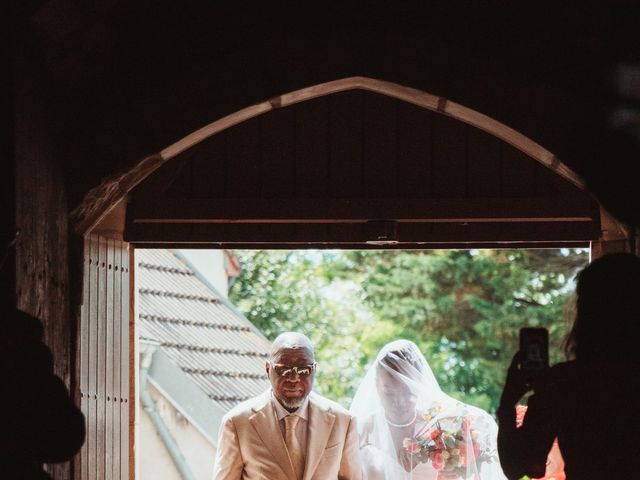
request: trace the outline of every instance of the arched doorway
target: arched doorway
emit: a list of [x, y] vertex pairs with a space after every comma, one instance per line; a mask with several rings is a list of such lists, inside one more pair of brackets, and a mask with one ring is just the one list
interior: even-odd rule
[[133, 427], [135, 420], [135, 334], [128, 291], [132, 287], [129, 244], [149, 247], [170, 245], [251, 247], [432, 248], [496, 246], [586, 246], [592, 243], [612, 242], [615, 248], [627, 248], [627, 233], [609, 217], [585, 189], [579, 177], [542, 146], [495, 120], [437, 96], [383, 81], [354, 77], [303, 89], [254, 105], [213, 122], [144, 160], [132, 169], [96, 188], [75, 212], [76, 231], [85, 238], [84, 298], [79, 331], [79, 383], [83, 410], [88, 417], [88, 439], [81, 456], [81, 472], [104, 468], [106, 455], [122, 474], [127, 464], [132, 475]]

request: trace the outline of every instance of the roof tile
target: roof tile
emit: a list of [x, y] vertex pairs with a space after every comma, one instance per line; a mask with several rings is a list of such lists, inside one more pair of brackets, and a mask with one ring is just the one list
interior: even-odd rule
[[138, 317], [140, 338], [157, 341], [162, 349], [202, 390], [215, 403], [226, 411], [239, 402], [258, 394], [268, 388], [269, 384], [264, 368], [264, 362], [268, 355], [268, 343], [255, 329], [247, 319], [221, 301], [220, 294], [201, 281], [189, 265], [181, 260], [170, 250], [148, 250], [136, 249], [138, 293]]

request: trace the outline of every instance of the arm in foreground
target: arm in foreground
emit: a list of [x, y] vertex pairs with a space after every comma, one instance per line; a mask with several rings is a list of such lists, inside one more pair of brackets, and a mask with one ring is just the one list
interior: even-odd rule
[[220, 428], [218, 438], [218, 447], [214, 467], [213, 480], [239, 480], [242, 478], [243, 466], [243, 460], [241, 454], [236, 430], [231, 417], [225, 417]]
[[339, 480], [362, 480], [362, 465], [360, 455], [359, 440], [355, 418], [352, 417], [349, 424], [344, 444], [338, 477]]
[[529, 389], [521, 372], [518, 367], [519, 357], [516, 353], [508, 370], [507, 378], [497, 413], [499, 425], [497, 442], [501, 466], [506, 476], [512, 480], [518, 479], [525, 475], [532, 477], [543, 477], [545, 473], [547, 457], [556, 436], [550, 421], [551, 415], [549, 408], [544, 408], [539, 399], [534, 395], [529, 400], [529, 405], [524, 423], [521, 428], [516, 428], [516, 404]]

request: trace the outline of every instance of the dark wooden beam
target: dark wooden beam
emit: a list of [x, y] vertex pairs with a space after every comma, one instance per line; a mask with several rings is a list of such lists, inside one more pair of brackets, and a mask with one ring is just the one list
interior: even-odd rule
[[147, 202], [135, 201], [129, 205], [128, 216], [134, 224], [193, 224], [240, 223], [362, 223], [372, 220], [393, 220], [403, 223], [445, 223], [564, 222], [587, 223], [598, 221], [599, 213], [596, 203], [585, 202], [585, 198], [540, 198], [432, 199], [428, 198], [412, 199], [384, 198], [380, 199], [358, 198], [331, 199], [323, 198], [281, 198], [263, 199], [242, 198], [226, 199], [159, 199]]
[[192, 249], [222, 249], [226, 248], [241, 249], [253, 249], [257, 250], [264, 249], [277, 250], [304, 249], [321, 249], [366, 250], [424, 250], [447, 249], [461, 250], [472, 249], [521, 249], [564, 248], [589, 248], [590, 242], [567, 241], [547, 242], [489, 242], [431, 243], [427, 244], [421, 243], [407, 243], [383, 246], [354, 243], [353, 244], [345, 243], [338, 245], [326, 243], [295, 244], [281, 243], [241, 243], [211, 242], [189, 243], [153, 241], [155, 242], [136, 242], [135, 247], [140, 248], [150, 249], [160, 248], [165, 249], [169, 248]]
[[469, 249], [475, 244], [491, 244], [507, 242], [523, 243], [540, 242], [550, 243], [575, 242], [587, 243], [600, 237], [600, 229], [597, 223], [586, 222], [493, 223], [398, 223], [393, 232], [383, 225], [358, 223], [331, 224], [327, 223], [296, 224], [292, 223], [212, 224], [151, 224], [129, 223], [125, 232], [126, 240], [130, 242], [161, 243], [216, 243], [232, 245], [255, 245], [257, 249], [272, 244], [304, 247], [323, 245], [336, 248], [348, 248], [367, 245], [423, 245], [425, 249], [432, 245], [447, 245], [470, 244]]

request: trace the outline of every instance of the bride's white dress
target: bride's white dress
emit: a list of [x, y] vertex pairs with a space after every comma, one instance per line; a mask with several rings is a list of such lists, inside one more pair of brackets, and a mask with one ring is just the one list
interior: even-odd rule
[[[413, 437], [424, 426], [426, 422], [416, 422], [408, 427], [402, 428], [394, 427], [387, 424], [385, 432], [376, 432], [375, 425], [385, 423], [384, 412], [380, 412], [359, 423], [361, 457], [365, 472], [364, 479], [369, 480], [384, 480], [388, 479], [409, 480], [435, 480], [438, 472], [428, 463], [415, 464], [408, 472], [399, 462], [397, 450], [403, 448], [401, 444], [391, 451], [380, 448], [380, 441], [377, 436], [387, 436], [391, 439], [395, 434], [403, 437], [408, 434]], [[385, 444], [390, 445], [389, 440], [384, 440]]]
[[385, 345], [367, 372], [354, 397], [350, 410], [357, 420], [360, 439], [361, 454], [366, 480], [458, 480], [506, 480], [499, 464], [496, 445], [497, 426], [492, 417], [482, 410], [458, 401], [442, 392], [425, 358], [414, 343], [406, 340], [398, 340]]

